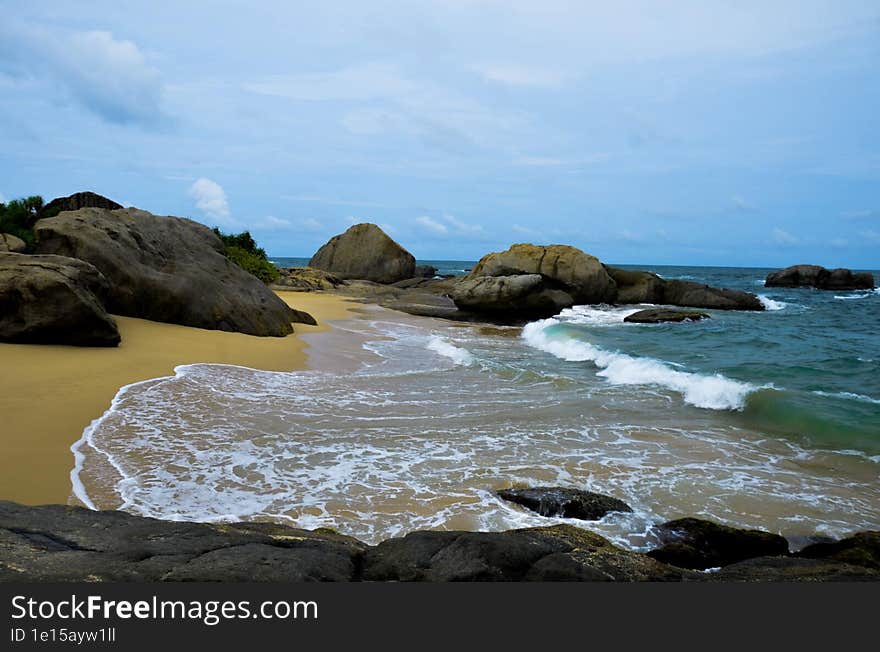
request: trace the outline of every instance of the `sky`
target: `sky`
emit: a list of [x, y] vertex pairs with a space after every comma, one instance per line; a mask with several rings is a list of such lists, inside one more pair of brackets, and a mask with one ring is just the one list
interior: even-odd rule
[[880, 269], [880, 6], [875, 0], [688, 1], [620, 0], [615, 3], [553, 0], [272, 2], [227, 0], [164, 2], [0, 0], [0, 200], [35, 194], [50, 198], [88, 189], [157, 214], [186, 216], [229, 232], [249, 229], [271, 256], [309, 256], [330, 237], [358, 222], [376, 222], [419, 259], [474, 259], [517, 242], [572, 244], [610, 263], [768, 266], [804, 263]]

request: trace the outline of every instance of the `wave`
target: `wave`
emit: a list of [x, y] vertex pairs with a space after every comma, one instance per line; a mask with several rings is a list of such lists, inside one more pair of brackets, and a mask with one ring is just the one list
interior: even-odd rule
[[521, 337], [529, 346], [549, 353], [563, 360], [592, 362], [601, 369], [597, 374], [615, 385], [658, 385], [682, 394], [685, 402], [696, 407], [718, 410], [741, 410], [745, 405], [746, 396], [758, 388], [752, 385], [727, 378], [721, 374], [705, 375], [675, 370], [663, 362], [649, 358], [639, 358], [620, 353], [606, 351], [593, 345], [566, 335], [553, 332], [554, 327], [563, 325], [557, 318], [551, 318], [526, 324]]
[[880, 405], [880, 399], [874, 398], [869, 396], [856, 393], [841, 391], [843, 392], [826, 392], [817, 390], [812, 392], [814, 394], [820, 396], [831, 398], [841, 398], [854, 400], [876, 404]]
[[758, 298], [764, 307], [768, 311], [776, 311], [783, 310], [788, 304], [784, 302], [772, 299], [762, 294], [757, 294]]
[[876, 295], [880, 294], [880, 288], [875, 288], [875, 289], [863, 292], [857, 294], [839, 295], [834, 295], [834, 299], [843, 300], [855, 300], [869, 298]]
[[561, 311], [559, 316], [567, 322], [595, 326], [605, 326], [620, 325], [624, 323], [624, 318], [643, 309], [643, 307], [630, 307], [598, 306], [578, 305]]
[[475, 361], [474, 357], [470, 352], [463, 348], [456, 346], [437, 336], [433, 336], [427, 343], [427, 348], [442, 356], [449, 358], [457, 365], [470, 365]]
[[766, 279], [757, 279], [754, 281], [754, 285], [759, 286], [766, 286]]

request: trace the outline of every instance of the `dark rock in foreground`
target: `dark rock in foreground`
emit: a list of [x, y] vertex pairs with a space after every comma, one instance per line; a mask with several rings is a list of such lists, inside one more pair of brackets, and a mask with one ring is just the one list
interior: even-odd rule
[[259, 280], [228, 260], [223, 253], [223, 244], [208, 227], [188, 219], [156, 216], [137, 209], [110, 210], [97, 208], [84, 208], [36, 222], [37, 252], [58, 254], [87, 261], [101, 271], [110, 283], [106, 306], [111, 313], [188, 326], [266, 336], [283, 336], [292, 332], [289, 307]]
[[15, 235], [4, 233], [0, 233], [0, 253], [6, 252], [17, 253], [24, 253], [27, 248], [27, 244]]
[[41, 219], [55, 216], [61, 212], [78, 210], [82, 208], [98, 208], [110, 210], [114, 210], [123, 208], [123, 206], [112, 200], [91, 191], [79, 192], [65, 197], [55, 198], [43, 207], [38, 214], [37, 219]]
[[873, 275], [869, 272], [862, 272], [854, 273], [851, 269], [840, 268], [829, 270], [823, 267], [815, 265], [795, 265], [769, 274], [766, 279], [765, 286], [770, 287], [809, 287], [824, 290], [833, 290], [840, 291], [872, 289], [875, 287]]
[[685, 518], [663, 523], [656, 530], [664, 545], [647, 553], [651, 557], [663, 562], [684, 568], [704, 569], [724, 566], [755, 557], [783, 555], [788, 555], [788, 541], [782, 536], [758, 530], [739, 529], [696, 518]]
[[310, 261], [308, 266], [332, 273], [343, 279], [361, 279], [381, 283], [392, 283], [413, 277], [415, 273], [415, 258], [374, 224], [365, 223], [352, 226], [342, 234], [333, 237], [317, 251]]
[[15, 253], [0, 253], [0, 341], [12, 342], [65, 344], [83, 346], [118, 346], [120, 338], [116, 323], [106, 311], [102, 302], [108, 291], [108, 282], [94, 266], [79, 260], [52, 255], [32, 256]]
[[551, 516], [589, 520], [597, 520], [603, 518], [608, 512], [631, 512], [632, 510], [626, 503], [614, 497], [573, 488], [559, 487], [532, 487], [534, 488], [506, 489], [496, 492], [498, 496], [505, 500], [521, 505], [543, 516]]
[[447, 532], [423, 531], [411, 533], [401, 538], [387, 540], [366, 551], [364, 579], [376, 581], [426, 581], [435, 582], [458, 581], [680, 581], [695, 574], [657, 562], [641, 554], [621, 550], [599, 535], [566, 524], [551, 527], [523, 529], [503, 532]]
[[635, 313], [624, 318], [624, 322], [644, 324], [653, 324], [669, 322], [697, 321], [710, 318], [708, 314], [699, 312], [687, 311], [681, 311], [666, 309], [647, 309]]
[[[0, 582], [116, 581], [121, 582], [195, 581], [240, 582], [367, 581], [787, 581], [880, 580], [880, 570], [836, 560], [765, 556], [728, 566], [716, 573], [702, 573], [673, 566], [641, 553], [623, 550], [595, 533], [567, 525], [494, 532], [419, 531], [372, 546], [325, 529], [310, 531], [265, 522], [214, 524], [156, 520], [117, 511], [94, 511], [77, 507], [54, 505], [33, 507], [0, 500]], [[880, 536], [877, 532], [852, 536], [860, 541], [863, 535]]]
[[509, 317], [516, 321], [551, 316], [572, 305], [573, 301], [568, 293], [548, 282], [540, 274], [524, 274], [505, 276], [479, 276], [466, 278], [458, 282], [452, 290], [451, 297], [458, 308], [467, 311], [489, 314], [502, 321]]
[[800, 550], [796, 555], [803, 558], [824, 559], [867, 567], [880, 571], [880, 531], [859, 532], [850, 537], [837, 541], [815, 543]]

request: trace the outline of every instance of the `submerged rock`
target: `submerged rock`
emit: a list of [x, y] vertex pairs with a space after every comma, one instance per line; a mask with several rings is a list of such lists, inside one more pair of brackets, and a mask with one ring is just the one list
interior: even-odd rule
[[645, 324], [653, 324], [667, 322], [697, 321], [710, 318], [708, 314], [699, 312], [687, 311], [681, 311], [666, 309], [647, 309], [631, 314], [624, 318], [625, 322]]
[[519, 489], [515, 488], [496, 491], [497, 495], [503, 499], [523, 506], [543, 516], [551, 516], [589, 520], [597, 520], [603, 518], [608, 512], [632, 512], [630, 506], [617, 498], [597, 493], [564, 487], [533, 487]]
[[200, 328], [237, 332], [262, 336], [283, 336], [292, 332], [289, 307], [258, 279], [228, 260], [223, 253], [223, 244], [208, 227], [188, 219], [159, 216], [134, 208], [114, 210], [95, 208], [84, 208], [38, 221], [35, 227], [37, 252], [63, 255], [89, 262], [102, 272], [110, 283], [106, 305], [111, 313]]
[[795, 265], [771, 273], [766, 277], [765, 286], [770, 287], [809, 287], [824, 290], [831, 290], [842, 291], [871, 289], [875, 287], [873, 275], [869, 272], [862, 272], [854, 273], [851, 269], [841, 268], [831, 270], [815, 265]]
[[392, 283], [415, 276], [415, 258], [407, 251], [392, 239], [380, 228], [373, 224], [355, 224], [342, 234], [333, 237], [317, 251], [310, 261], [308, 266], [332, 273], [343, 279], [360, 279], [383, 283]]
[[696, 518], [684, 518], [663, 523], [655, 529], [664, 545], [647, 553], [651, 557], [665, 563], [684, 568], [703, 569], [725, 566], [740, 561], [757, 557], [788, 554], [788, 542], [782, 536], [758, 530], [739, 529]]
[[104, 308], [103, 301], [108, 291], [107, 279], [94, 267], [84, 261], [53, 255], [27, 255], [15, 253], [0, 253], [0, 341], [12, 342], [65, 344], [83, 346], [118, 346], [120, 338], [116, 323]]

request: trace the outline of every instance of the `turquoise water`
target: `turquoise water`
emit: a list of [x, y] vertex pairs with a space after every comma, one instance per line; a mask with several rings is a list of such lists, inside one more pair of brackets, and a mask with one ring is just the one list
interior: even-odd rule
[[[769, 309], [762, 312], [709, 311], [712, 319], [695, 323], [644, 325], [623, 322], [638, 306], [578, 306], [520, 329], [497, 329], [410, 316], [374, 307], [326, 333], [305, 336], [315, 371], [268, 372], [223, 365], [187, 365], [173, 375], [120, 389], [111, 407], [76, 443], [75, 491], [82, 503], [99, 508], [120, 508], [155, 517], [198, 520], [272, 520], [307, 527], [327, 526], [372, 542], [422, 528], [498, 530], [555, 522], [498, 499], [493, 491], [513, 485], [560, 484], [615, 495], [633, 506], [632, 514], [612, 514], [598, 522], [568, 521], [640, 550], [656, 543], [653, 525], [672, 518], [697, 515], [740, 526], [762, 528], [795, 538], [818, 534], [834, 536], [880, 527], [880, 293], [763, 288], [766, 269], [653, 267], [662, 276], [757, 292]], [[434, 265], [451, 273], [472, 267], [472, 260]]]

